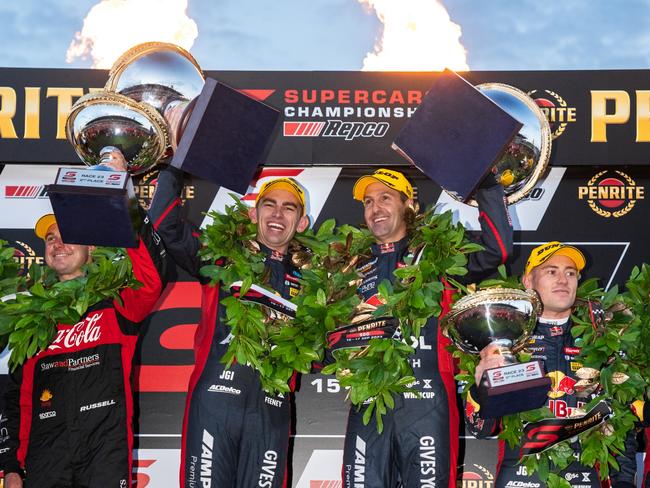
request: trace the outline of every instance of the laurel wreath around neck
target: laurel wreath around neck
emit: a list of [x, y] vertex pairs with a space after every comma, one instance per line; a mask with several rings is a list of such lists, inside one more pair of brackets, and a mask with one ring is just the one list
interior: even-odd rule
[[294, 372], [310, 373], [313, 364], [322, 361], [324, 356], [326, 332], [345, 320], [359, 300], [355, 288], [349, 284], [358, 278], [354, 265], [359, 258], [355, 253], [367, 246], [367, 234], [350, 227], [336, 227], [333, 219], [325, 221], [316, 232], [308, 230], [295, 236], [289, 248], [293, 264], [301, 271], [301, 291], [291, 300], [297, 305], [296, 318], [292, 319], [272, 313], [260, 304], [242, 299], [253, 283], [275, 292], [269, 284], [270, 272], [265, 263], [266, 257], [256, 240], [257, 226], [248, 218], [248, 207], [232, 194], [234, 201], [223, 213], [211, 212], [207, 215], [214, 221], [203, 231], [201, 257], [212, 264], [201, 267], [201, 273], [210, 279], [212, 285], [219, 284], [229, 290], [235, 282], [242, 281], [238, 296], [230, 295], [220, 300], [232, 337], [222, 361], [228, 368], [235, 361], [258, 370], [263, 390], [272, 393], [290, 392], [290, 382]]
[[[374, 413], [378, 433], [383, 431], [383, 415], [395, 406], [394, 396], [409, 392], [415, 380], [409, 358], [415, 352], [411, 344], [419, 340], [421, 330], [430, 318], [439, 316], [442, 311], [442, 298], [445, 287], [442, 280], [453, 276], [460, 277], [467, 273], [468, 254], [484, 249], [479, 245], [469, 241], [461, 224], [454, 224], [451, 212], [435, 213], [435, 206], [416, 216], [410, 235], [409, 250], [403, 267], [394, 270], [394, 282], [386, 280], [378, 285], [379, 298], [384, 303], [373, 312], [374, 317], [390, 316], [399, 319], [400, 336], [411, 340], [389, 339], [371, 339], [367, 347], [360, 350], [337, 350], [336, 362], [324, 368], [323, 373], [335, 373], [342, 387], [348, 387], [351, 403], [358, 409], [364, 408], [363, 421], [368, 425]], [[414, 256], [421, 252], [420, 262], [414, 263]], [[350, 317], [355, 312], [349, 311]]]
[[[586, 280], [578, 289], [576, 304], [573, 311], [571, 332], [581, 353], [574, 359], [591, 372], [591, 387], [595, 390], [593, 396], [579, 413], [583, 414], [601, 400], [606, 400], [615, 413], [603, 424], [578, 435], [579, 461], [582, 465], [591, 467], [598, 466], [600, 477], [606, 480], [611, 469], [618, 470], [619, 465], [615, 457], [623, 452], [626, 436], [634, 430], [637, 419], [630, 407], [634, 401], [645, 399], [650, 388], [650, 358], [647, 352], [650, 347], [650, 267], [646, 264], [634, 268], [621, 293], [616, 285], [606, 292], [597, 286], [597, 279]], [[529, 473], [537, 472], [546, 486], [567, 488], [571, 485], [556, 473], [564, 469], [577, 458], [570, 439], [559, 443], [538, 454], [526, 456], [522, 461]], [[499, 437], [513, 447], [519, 445], [524, 436], [523, 427], [527, 423], [555, 417], [546, 406], [538, 409], [505, 416], [502, 420], [502, 427]], [[464, 397], [474, 382], [474, 372], [479, 357], [455, 349], [453, 355], [459, 358], [462, 372], [455, 378], [465, 383]], [[501, 279], [485, 281], [478, 288], [501, 287], [524, 289], [518, 279], [505, 276], [505, 268], [500, 267]], [[589, 308], [589, 302], [599, 302], [605, 311], [604, 322], [594, 325]], [[521, 362], [529, 361], [532, 355], [524, 350], [518, 355]]]
[[0, 296], [5, 298], [0, 303], [0, 345], [4, 348], [7, 344], [11, 352], [9, 362], [12, 371], [28, 359], [49, 346], [56, 332], [57, 324], [76, 324], [91, 306], [105, 299], [114, 299], [120, 301], [119, 291], [126, 287], [136, 288], [142, 285], [133, 277], [131, 261], [123, 249], [109, 248], [99, 248], [94, 251], [92, 262], [82, 266], [83, 275], [77, 278], [60, 282], [54, 270], [35, 263], [30, 266], [27, 276], [18, 276], [18, 264], [13, 259], [14, 249], [7, 246], [2, 240], [0, 250]]

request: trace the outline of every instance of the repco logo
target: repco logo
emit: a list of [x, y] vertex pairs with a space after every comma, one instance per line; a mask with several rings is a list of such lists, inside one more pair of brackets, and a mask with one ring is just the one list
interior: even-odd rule
[[342, 138], [347, 141], [351, 141], [357, 138], [368, 138], [372, 137], [379, 138], [385, 136], [391, 125], [387, 122], [347, 122], [340, 120], [328, 120], [325, 122], [284, 122], [283, 135], [286, 137], [333, 137]]
[[57, 336], [48, 349], [53, 350], [78, 347], [82, 344], [89, 344], [99, 341], [101, 334], [101, 327], [98, 323], [104, 313], [95, 313], [84, 320], [68, 328], [62, 328], [57, 331]]
[[550, 90], [531, 90], [528, 94], [540, 108], [549, 121], [553, 139], [559, 137], [566, 129], [568, 124], [576, 121], [576, 108], [568, 106], [567, 102], [558, 94]]
[[586, 199], [589, 206], [594, 212], [601, 216], [606, 218], [613, 217], [618, 218], [630, 212], [638, 200], [643, 200], [644, 196], [645, 188], [636, 184], [634, 180], [628, 175], [620, 170], [612, 171], [604, 170], [596, 174], [588, 181], [586, 186], [582, 186], [578, 187], [578, 196], [579, 200]]
[[462, 478], [457, 481], [457, 488], [493, 488], [494, 484], [494, 475], [486, 468], [477, 464], [461, 466], [462, 472]]

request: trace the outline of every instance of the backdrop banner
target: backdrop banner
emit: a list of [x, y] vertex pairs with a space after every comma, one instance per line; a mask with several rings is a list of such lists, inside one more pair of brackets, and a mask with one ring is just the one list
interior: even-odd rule
[[[462, 74], [473, 83], [503, 82], [529, 92], [548, 116], [554, 136], [553, 166], [528, 197], [509, 208], [515, 229], [515, 252], [508, 265], [510, 273], [521, 274], [528, 252], [538, 244], [555, 239], [581, 247], [588, 259], [583, 277], [600, 277], [602, 286], [622, 285], [635, 265], [649, 261], [646, 188], [650, 181], [650, 91], [643, 90], [650, 71], [472, 72]], [[471, 231], [479, 230], [476, 209], [456, 202], [390, 149], [390, 144], [431, 84], [436, 73], [276, 72], [206, 72], [210, 75], [282, 110], [282, 123], [268, 158], [251, 183], [243, 199], [251, 205], [261, 185], [270, 178], [292, 176], [307, 189], [309, 219], [316, 226], [332, 216], [339, 223], [362, 224], [362, 205], [351, 198], [354, 180], [379, 164], [404, 171], [414, 184], [421, 205], [438, 205], [441, 211], [448, 209]], [[17, 259], [25, 266], [43, 261], [43, 244], [33, 233], [34, 222], [51, 208], [43, 186], [52, 182], [59, 166], [79, 163], [64, 135], [64, 121], [74, 100], [89, 90], [104, 86], [105, 70], [1, 69], [0, 96], [0, 170], [0, 237], [15, 247]], [[177, 478], [181, 427], [187, 384], [193, 365], [192, 343], [200, 313], [199, 285], [178, 269], [176, 280], [168, 286], [153, 312], [142, 325], [134, 376], [139, 416], [136, 429], [137, 487], [166, 487]], [[319, 375], [303, 375], [296, 396], [296, 421], [293, 451], [292, 486], [301, 488], [340, 487], [340, 469], [348, 406], [336, 378]], [[468, 488], [490, 488], [494, 482], [497, 449], [495, 440], [476, 440], [464, 434], [459, 485]], [[198, 225], [206, 225], [205, 214], [210, 209], [220, 210], [231, 201], [227, 190], [189, 176], [183, 194], [186, 218]], [[157, 169], [136, 178], [136, 194], [146, 208], [155, 192]], [[0, 357], [0, 387], [4, 389], [7, 371], [7, 352]]]

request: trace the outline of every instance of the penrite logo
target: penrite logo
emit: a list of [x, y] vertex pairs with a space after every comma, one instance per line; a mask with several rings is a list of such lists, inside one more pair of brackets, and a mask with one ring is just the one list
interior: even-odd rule
[[19, 274], [22, 276], [26, 275], [30, 266], [34, 263], [42, 265], [45, 259], [41, 256], [37, 256], [35, 251], [26, 243], [22, 241], [14, 241], [14, 259], [19, 263], [20, 267]]
[[617, 218], [623, 216], [632, 210], [638, 200], [643, 200], [645, 188], [636, 184], [634, 180], [624, 172], [616, 170], [612, 172], [607, 170], [596, 173], [588, 182], [586, 186], [582, 186], [578, 187], [578, 196], [579, 200], [586, 199], [589, 206], [594, 212], [601, 216], [606, 218], [613, 217]]
[[532, 98], [546, 116], [549, 122], [553, 139], [559, 137], [566, 129], [568, 124], [576, 121], [576, 108], [568, 106], [567, 102], [557, 93], [550, 90], [533, 90], [527, 93]]
[[7, 199], [39, 199], [48, 198], [47, 193], [44, 185], [5, 185], [4, 197]]
[[459, 470], [462, 470], [462, 476], [457, 481], [457, 488], [492, 488], [494, 485], [494, 476], [486, 467], [476, 464], [467, 465], [461, 466]]
[[[137, 181], [134, 181], [134, 192], [140, 204], [144, 209], [148, 209], [154, 196], [159, 170], [153, 170], [155, 171], [150, 171], [138, 177]], [[195, 185], [185, 185], [181, 194], [181, 199], [184, 204], [186, 200], [190, 200], [195, 198]]]
[[344, 138], [347, 142], [357, 138], [384, 137], [391, 125], [387, 122], [347, 122], [340, 120], [328, 120], [324, 122], [292, 121], [285, 121], [283, 127], [283, 135], [286, 137], [331, 137]]

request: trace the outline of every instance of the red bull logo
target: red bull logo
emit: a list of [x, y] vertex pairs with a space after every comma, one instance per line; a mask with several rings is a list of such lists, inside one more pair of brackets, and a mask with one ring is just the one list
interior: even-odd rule
[[566, 394], [570, 395], [574, 394], [574, 385], [576, 384], [576, 380], [566, 375], [560, 371], [554, 371], [545, 375], [552, 379], [551, 389], [548, 393], [548, 397], [554, 399], [560, 398]]

